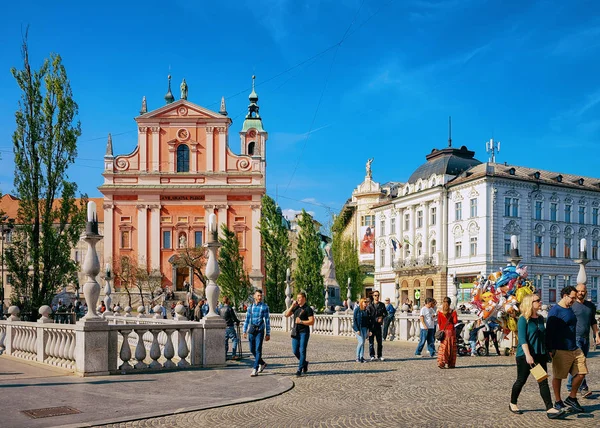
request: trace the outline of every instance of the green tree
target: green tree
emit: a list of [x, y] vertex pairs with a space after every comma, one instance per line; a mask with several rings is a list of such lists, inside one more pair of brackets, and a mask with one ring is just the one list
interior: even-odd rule
[[337, 282], [340, 286], [342, 300], [346, 300], [348, 278], [350, 278], [351, 288], [351, 297], [353, 301], [362, 294], [363, 286], [364, 274], [361, 270], [358, 255], [358, 251], [356, 245], [351, 239], [343, 237], [341, 232], [334, 232], [333, 237], [332, 250]]
[[285, 311], [285, 287], [286, 273], [287, 269], [291, 267], [290, 244], [288, 233], [288, 229], [285, 225], [285, 220], [280, 209], [272, 198], [266, 195], [262, 199], [262, 213], [258, 228], [259, 228], [261, 236], [265, 263], [265, 301], [273, 314]]
[[297, 251], [297, 266], [294, 272], [295, 287], [296, 291], [305, 290], [307, 295], [308, 304], [318, 308], [324, 306], [324, 282], [321, 272], [324, 257], [323, 252], [320, 247], [321, 239], [311, 216], [303, 209], [298, 225], [299, 229]]
[[229, 230], [224, 223], [222, 226], [222, 238], [218, 238], [221, 245], [218, 260], [220, 272], [217, 282], [223, 291], [223, 295], [229, 296], [234, 307], [239, 309], [248, 298], [253, 290], [247, 273], [244, 267], [244, 259], [240, 252], [240, 244], [238, 239], [234, 232]]
[[15, 157], [15, 171], [14, 186], [20, 201], [17, 221], [19, 237], [7, 251], [6, 260], [8, 269], [13, 275], [16, 296], [25, 296], [30, 306], [24, 310], [36, 311], [39, 306], [50, 303], [58, 288], [77, 281], [77, 265], [70, 257], [71, 250], [78, 240], [85, 224], [86, 196], [77, 205], [75, 197], [78, 185], [68, 180], [68, 168], [75, 160], [77, 153], [77, 138], [81, 135], [80, 124], [76, 119], [78, 107], [74, 100], [65, 68], [59, 55], [51, 54], [38, 70], [32, 70], [29, 57], [26, 33], [22, 45], [23, 70], [12, 68], [11, 72], [22, 92], [16, 116], [16, 129], [13, 135], [13, 149]]

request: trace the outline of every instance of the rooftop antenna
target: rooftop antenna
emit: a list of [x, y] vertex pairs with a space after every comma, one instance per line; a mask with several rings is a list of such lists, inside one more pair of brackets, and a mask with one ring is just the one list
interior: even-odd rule
[[452, 131], [451, 124], [451, 116], [449, 116], [449, 134], [448, 143], [448, 147], [452, 147], [452, 143], [451, 132]]
[[486, 143], [486, 151], [489, 155], [489, 162], [491, 163], [495, 163], [496, 161], [496, 153], [500, 151], [500, 141], [494, 141], [493, 137], [488, 141]]

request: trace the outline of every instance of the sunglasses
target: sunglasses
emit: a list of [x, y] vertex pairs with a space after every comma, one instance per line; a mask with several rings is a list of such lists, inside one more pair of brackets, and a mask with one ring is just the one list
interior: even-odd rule
[[542, 301], [539, 299], [536, 299], [532, 300], [532, 303], [538, 302]]

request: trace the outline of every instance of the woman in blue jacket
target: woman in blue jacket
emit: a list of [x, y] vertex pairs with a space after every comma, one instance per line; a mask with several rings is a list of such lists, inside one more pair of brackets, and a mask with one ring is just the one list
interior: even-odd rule
[[373, 320], [367, 311], [367, 299], [361, 298], [359, 303], [359, 307], [354, 311], [353, 320], [353, 329], [357, 337], [358, 343], [356, 354], [356, 362], [365, 363], [364, 354], [364, 347], [366, 339], [371, 335], [371, 329]]

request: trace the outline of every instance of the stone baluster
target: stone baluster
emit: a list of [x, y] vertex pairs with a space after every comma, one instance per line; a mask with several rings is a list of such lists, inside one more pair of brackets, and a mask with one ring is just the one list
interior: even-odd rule
[[166, 343], [164, 346], [164, 356], [167, 361], [163, 364], [164, 368], [175, 368], [176, 366], [172, 359], [175, 355], [174, 347], [172, 340], [172, 333], [176, 330], [170, 329], [165, 329], [166, 337]]
[[152, 369], [158, 369], [162, 368], [162, 364], [158, 362], [158, 361], [161, 356], [160, 346], [158, 340], [158, 336], [161, 330], [153, 330], [151, 331], [153, 338], [152, 343], [149, 354], [152, 361], [149, 366]]
[[129, 335], [132, 330], [122, 330], [118, 332], [122, 335], [123, 341], [122, 339], [122, 344], [119, 356], [122, 362], [123, 362], [119, 368], [122, 371], [131, 370], [133, 367], [129, 363], [131, 356], [131, 351], [130, 346], [128, 340]]
[[73, 333], [69, 332], [70, 337], [71, 335], [72, 341], [70, 347], [68, 351], [68, 358], [71, 363], [71, 366], [74, 367], [75, 363], [75, 359], [76, 339], [76, 335]]
[[346, 312], [349, 313], [352, 311], [351, 306], [352, 302], [351, 285], [351, 280], [352, 279], [348, 278], [347, 285], [347, 308]]
[[286, 281], [285, 295], [286, 295], [285, 299], [286, 309], [288, 309], [291, 305], [292, 299], [291, 278], [291, 271], [289, 267], [286, 271]]
[[410, 318], [409, 319], [410, 324], [409, 335], [409, 339], [407, 340], [414, 341], [415, 333], [415, 329], [416, 327], [414, 322], [415, 321]]
[[45, 352], [46, 354], [46, 358], [45, 362], [52, 365], [54, 361], [53, 349], [55, 341], [56, 334], [54, 330], [48, 330], [48, 339], [47, 339]]
[[130, 306], [126, 306], [124, 310], [125, 314], [124, 317], [133, 317], [132, 313], [131, 315], [132, 309]]
[[112, 294], [111, 286], [112, 276], [112, 272], [110, 264], [106, 263], [105, 272], [104, 278], [105, 282], [104, 294], [105, 293], [104, 301], [106, 309], [103, 315], [111, 315], [113, 314], [111, 310], [112, 302], [111, 294]]
[[64, 366], [69, 368], [70, 364], [70, 359], [69, 355], [71, 346], [72, 339], [71, 336], [68, 331], [64, 331], [62, 332], [65, 337], [65, 343], [64, 347], [62, 351], [62, 355], [64, 362]]
[[143, 361], [146, 357], [146, 351], [144, 343], [143, 336], [146, 331], [144, 330], [137, 330], [138, 339], [135, 351], [135, 358], [137, 362], [134, 367], [137, 369], [144, 369], [149, 366]]
[[1, 355], [5, 352], [6, 348], [5, 344], [6, 336], [6, 326], [2, 325], [0, 325], [0, 355]]
[[181, 329], [177, 331], [179, 335], [178, 346], [178, 355], [180, 359], [177, 366], [181, 368], [188, 367], [190, 364], [186, 361], [186, 357], [187, 357], [189, 353], [189, 349], [186, 340], [186, 334], [187, 330]]

